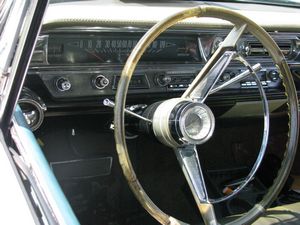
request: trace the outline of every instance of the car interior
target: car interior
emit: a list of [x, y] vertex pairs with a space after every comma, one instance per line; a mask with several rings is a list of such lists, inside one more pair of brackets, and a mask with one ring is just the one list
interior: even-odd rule
[[[208, 224], [200, 208], [195, 195], [199, 196], [184, 157], [196, 156], [202, 169], [199, 173], [206, 187], [204, 201], [213, 202], [214, 210], [218, 222], [223, 223], [252, 210], [269, 195], [270, 190], [276, 190], [265, 205], [271, 208], [300, 202], [300, 153], [297, 154], [298, 103], [290, 90], [294, 86], [299, 94], [300, 88], [300, 6], [289, 6], [241, 1], [172, 1], [112, 0], [62, 1], [51, 1], [45, 14], [41, 31], [36, 43], [18, 104], [50, 167], [80, 223], [84, 225], [151, 225], [164, 223], [163, 215], [152, 211], [152, 201], [163, 212], [189, 224]], [[197, 79], [204, 70], [214, 79]], [[234, 40], [234, 51], [225, 45]], [[299, 211], [294, 213], [289, 222], [300, 216]], [[280, 220], [269, 218], [273, 224], [281, 224]], [[286, 177], [277, 181], [280, 173], [285, 173]], [[277, 44], [280, 50], [276, 51], [271, 39]], [[276, 189], [270, 189], [274, 183], [278, 184]], [[283, 164], [287, 167], [286, 171], [281, 170]], [[286, 59], [281, 65], [281, 55]], [[230, 12], [240, 13], [242, 17]], [[287, 156], [287, 151], [294, 152]], [[252, 20], [256, 25], [244, 18]], [[260, 31], [261, 26], [266, 32]]]

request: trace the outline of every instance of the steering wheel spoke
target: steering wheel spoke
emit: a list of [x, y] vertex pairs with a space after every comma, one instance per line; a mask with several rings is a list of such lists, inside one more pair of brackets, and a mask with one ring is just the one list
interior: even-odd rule
[[241, 25], [235, 25], [233, 28], [224, 40], [219, 48], [227, 50], [228, 49], [235, 49], [236, 47], [236, 45], [239, 39], [246, 29], [247, 27], [247, 25], [245, 24]]
[[231, 61], [233, 59], [237, 56], [237, 52], [235, 51], [237, 42], [245, 30], [247, 26], [245, 24], [241, 26], [234, 26], [234, 27], [224, 40], [199, 73], [191, 84], [189, 88], [183, 93], [182, 97], [187, 98], [196, 99], [201, 102], [204, 102], [208, 95], [209, 95], [210, 91], [214, 86]]
[[209, 95], [217, 92], [229, 86], [239, 82], [246, 78], [254, 73], [256, 73], [261, 70], [262, 67], [261, 64], [257, 63], [251, 68], [249, 68], [243, 72], [239, 74], [233, 78], [220, 85], [216, 87], [214, 87], [209, 91]]
[[180, 165], [191, 190], [197, 205], [205, 223], [212, 225], [217, 224], [216, 218], [213, 205], [209, 201], [209, 200], [205, 183], [202, 170], [199, 159], [197, 151], [195, 145], [189, 145], [181, 147], [175, 149], [175, 152]]
[[[194, 87], [189, 95], [187, 97], [184, 92], [183, 97], [187, 98], [186, 97], [193, 99], [195, 99], [200, 102], [204, 102], [207, 97], [208, 96], [210, 91], [215, 85], [231, 61], [236, 56], [236, 52], [234, 51], [226, 51], [218, 60], [213, 66], [207, 73], [206, 72], [205, 68], [202, 69], [196, 78], [196, 80], [198, 76], [200, 76], [204, 78], [195, 86], [193, 86], [193, 83], [190, 85]], [[204, 75], [205, 72], [206, 74]]]

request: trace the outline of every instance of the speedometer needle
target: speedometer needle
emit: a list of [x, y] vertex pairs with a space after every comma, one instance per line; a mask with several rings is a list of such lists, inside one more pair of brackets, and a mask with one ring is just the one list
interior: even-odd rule
[[101, 62], [105, 62], [104, 61], [99, 55], [94, 52], [91, 51], [87, 49], [85, 49], [86, 52], [100, 60]]

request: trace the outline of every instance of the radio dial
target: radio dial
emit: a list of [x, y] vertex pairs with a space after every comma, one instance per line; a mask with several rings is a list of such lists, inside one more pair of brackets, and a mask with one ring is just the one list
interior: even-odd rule
[[271, 81], [276, 82], [279, 78], [279, 74], [276, 70], [272, 70], [268, 73], [268, 77]]
[[223, 82], [225, 82], [230, 80], [231, 78], [231, 74], [228, 72], [226, 72], [222, 75], [221, 80]]
[[59, 91], [66, 91], [70, 90], [72, 85], [71, 85], [70, 81], [67, 78], [61, 77], [57, 79], [56, 82], [56, 86]]
[[172, 78], [171, 76], [163, 74], [159, 75], [156, 77], [156, 81], [160, 87], [161, 85], [162, 87], [167, 85], [171, 82]]
[[108, 78], [107, 78], [103, 75], [100, 75], [96, 76], [93, 80], [93, 84], [95, 88], [100, 89], [104, 89], [107, 85], [108, 87], [109, 82]]

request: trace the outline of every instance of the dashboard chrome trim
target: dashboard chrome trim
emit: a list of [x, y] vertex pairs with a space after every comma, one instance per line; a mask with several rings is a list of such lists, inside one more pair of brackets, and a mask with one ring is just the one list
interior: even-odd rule
[[[51, 36], [53, 34], [67, 34], [65, 35], [74, 34], [79, 35], [106, 34], [123, 33], [127, 35], [134, 34], [142, 34], [146, 32], [150, 27], [136, 26], [117, 26], [111, 25], [109, 26], [76, 26], [52, 28], [43, 30], [41, 35], [47, 37]], [[221, 38], [226, 36], [231, 29], [225, 28], [219, 29], [197, 28], [182, 28], [174, 27], [176, 28], [168, 29], [165, 33], [166, 35], [170, 34], [187, 35], [198, 35], [198, 46], [200, 55], [204, 62], [206, 62], [208, 58], [203, 49], [204, 48], [203, 43], [201, 39], [201, 35], [210, 35], [215, 38]], [[280, 32], [276, 30], [268, 33], [278, 42], [283, 42], [290, 41], [292, 47], [290, 55], [288, 55], [292, 58], [287, 61], [290, 63], [296, 63], [297, 61], [292, 59], [300, 60], [298, 56], [300, 55], [300, 44], [298, 47], [294, 47], [298, 42], [300, 38], [300, 32], [288, 32], [284, 31]], [[255, 42], [256, 39], [250, 34], [244, 34], [241, 38], [241, 42], [239, 43], [240, 49], [242, 52], [242, 47], [247, 45], [248, 42]], [[58, 65], [52, 65], [48, 63], [47, 53], [45, 58], [40, 60], [44, 63], [31, 63], [30, 68], [42, 67], [47, 65], [56, 66]], [[261, 57], [263, 61], [271, 62], [270, 58], [266, 57]], [[63, 64], [69, 66], [85, 66], [81, 64], [74, 64]], [[46, 53], [48, 52], [48, 46], [46, 41], [44, 49], [45, 49]], [[247, 57], [251, 60], [256, 58], [252, 56]], [[94, 66], [98, 66], [95, 62], [90, 64]]]

